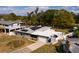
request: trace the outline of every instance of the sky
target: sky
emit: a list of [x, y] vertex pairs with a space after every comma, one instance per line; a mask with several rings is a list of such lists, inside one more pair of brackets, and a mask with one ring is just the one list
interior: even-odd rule
[[[28, 11], [29, 12], [30, 12], [36, 9], [37, 6], [4, 6], [0, 6], [0, 14], [4, 14], [15, 13], [17, 15], [26, 16]], [[57, 10], [64, 9], [75, 13], [79, 13], [79, 6], [38, 6], [39, 7], [39, 11], [43, 10], [44, 11], [48, 10], [49, 9], [59, 9]]]

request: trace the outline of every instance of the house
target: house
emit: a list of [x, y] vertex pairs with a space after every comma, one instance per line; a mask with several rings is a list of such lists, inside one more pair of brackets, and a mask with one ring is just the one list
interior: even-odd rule
[[[24, 29], [16, 30], [15, 33], [17, 35], [22, 35], [29, 38], [33, 36], [32, 34], [34, 31], [42, 27], [38, 26], [31, 26], [33, 27], [22, 28]], [[34, 38], [35, 37], [33, 37], [33, 38]]]
[[51, 42], [55, 41], [55, 40], [58, 36], [62, 36], [64, 34], [61, 32], [57, 32], [49, 27], [43, 27], [39, 29], [38, 29], [32, 33], [30, 34], [35, 35], [39, 36], [36, 38], [40, 41], [47, 43], [47, 42]]
[[22, 22], [14, 21], [15, 22], [11, 21], [8, 21], [0, 20], [0, 31], [3, 32], [8, 33], [6, 34], [12, 35], [13, 31], [17, 30], [18, 29], [22, 28], [23, 24]]
[[17, 30], [15, 31], [17, 35], [20, 34], [18, 35], [28, 36], [26, 37], [31, 37], [33, 39], [37, 39], [37, 41], [41, 41], [45, 43], [54, 42], [56, 38], [63, 35], [63, 33], [61, 32], [56, 32], [56, 31], [51, 29], [51, 27], [43, 26], [45, 27], [36, 26], [34, 27], [28, 28]]

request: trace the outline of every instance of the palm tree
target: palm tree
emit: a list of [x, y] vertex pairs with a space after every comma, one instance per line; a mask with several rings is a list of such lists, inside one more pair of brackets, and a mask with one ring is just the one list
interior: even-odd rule
[[39, 10], [39, 9], [40, 8], [36, 7], [35, 11], [34, 11], [37, 16]]
[[28, 20], [30, 23], [29, 22], [30, 26], [32, 24], [31, 19], [33, 12], [32, 10], [32, 12], [28, 13], [30, 12], [27, 12], [27, 16]]

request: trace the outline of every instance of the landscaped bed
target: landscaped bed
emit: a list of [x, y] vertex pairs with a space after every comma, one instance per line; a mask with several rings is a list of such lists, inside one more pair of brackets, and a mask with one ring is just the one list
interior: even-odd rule
[[40, 48], [39, 48], [31, 53], [56, 53], [55, 45], [49, 44], [51, 45], [45, 45]]
[[9, 36], [4, 34], [0, 34], [0, 52], [10, 52], [14, 50], [18, 49], [31, 44], [35, 42], [30, 41], [27, 39], [21, 36]]

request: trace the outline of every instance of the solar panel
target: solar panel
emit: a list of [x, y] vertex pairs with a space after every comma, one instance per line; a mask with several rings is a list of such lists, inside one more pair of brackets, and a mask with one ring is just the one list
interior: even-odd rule
[[29, 29], [36, 30], [38, 29], [42, 27], [40, 27], [34, 26], [36, 27], [32, 27]]

